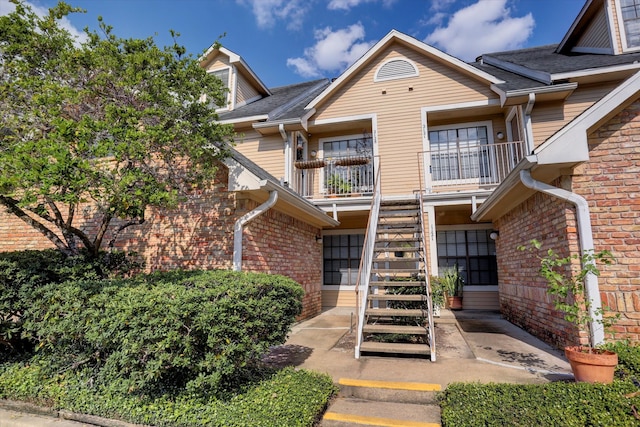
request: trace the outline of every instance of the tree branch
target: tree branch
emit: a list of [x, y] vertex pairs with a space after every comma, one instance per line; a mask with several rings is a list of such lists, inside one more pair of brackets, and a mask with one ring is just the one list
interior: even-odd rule
[[145, 217], [129, 221], [119, 226], [114, 232], [112, 237], [109, 242], [107, 247], [111, 249], [115, 246], [115, 241], [118, 237], [119, 233], [130, 226], [143, 224], [145, 221]]
[[0, 195], [0, 203], [7, 208], [9, 212], [37, 230], [53, 243], [59, 250], [67, 255], [73, 255], [70, 249], [61, 238], [51, 230], [39, 222], [32, 218], [23, 210], [19, 207], [17, 201], [9, 197]]

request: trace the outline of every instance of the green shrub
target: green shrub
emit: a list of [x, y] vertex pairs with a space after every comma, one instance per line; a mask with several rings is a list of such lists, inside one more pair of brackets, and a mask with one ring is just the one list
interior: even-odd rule
[[625, 341], [620, 342], [608, 343], [603, 346], [603, 347], [618, 354], [618, 365], [616, 368], [616, 377], [623, 379], [627, 379], [629, 378], [637, 380], [640, 388], [640, 347], [639, 343], [631, 344]]
[[23, 315], [31, 308], [32, 293], [35, 289], [50, 283], [59, 283], [70, 280], [95, 279], [125, 275], [138, 270], [141, 266], [122, 252], [103, 253], [97, 258], [90, 258], [84, 255], [72, 257], [65, 256], [62, 252], [55, 250], [46, 250], [42, 251], [24, 251], [4, 253], [0, 253], [0, 352], [5, 352], [10, 349], [23, 347], [28, 344], [20, 340]]
[[556, 382], [540, 385], [493, 384], [450, 384], [444, 392], [439, 396], [442, 409], [442, 427], [497, 426], [501, 425], [518, 426], [564, 426], [568, 427], [599, 426], [615, 427], [620, 426], [638, 426], [638, 421], [633, 414], [633, 408], [640, 407], [640, 396], [628, 397], [624, 396], [639, 390], [633, 383], [626, 381], [615, 381], [612, 385]]
[[117, 385], [98, 384], [91, 381], [91, 369], [82, 369], [48, 377], [43, 367], [46, 362], [35, 357], [30, 363], [0, 366], [0, 397], [25, 400], [75, 412], [159, 426], [187, 427], [208, 426], [256, 426], [271, 427], [290, 426], [311, 427], [320, 416], [331, 398], [337, 391], [330, 376], [302, 370], [298, 371], [288, 368], [266, 376], [260, 380], [247, 385], [230, 399], [220, 400], [196, 392], [171, 394], [159, 396], [137, 395], [122, 393]]
[[270, 346], [283, 343], [290, 327], [301, 310], [303, 290], [296, 282], [282, 276], [224, 271], [175, 271], [119, 280], [68, 282], [43, 286], [34, 293], [35, 298], [24, 323], [25, 336], [38, 343], [38, 350], [49, 359], [51, 369], [61, 372], [86, 365], [97, 372], [95, 379], [102, 383], [120, 383], [124, 391], [139, 392], [165, 391], [169, 388], [206, 391], [219, 393], [236, 386], [247, 376]]

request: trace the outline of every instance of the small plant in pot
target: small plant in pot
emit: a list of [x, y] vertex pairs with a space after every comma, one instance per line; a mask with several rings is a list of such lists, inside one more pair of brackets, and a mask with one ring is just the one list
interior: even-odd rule
[[444, 288], [441, 281], [440, 282], [440, 277], [434, 276], [430, 276], [430, 282], [431, 296], [434, 316], [439, 317], [441, 308], [444, 307], [445, 299], [445, 293]]
[[[576, 381], [585, 382], [612, 383], [618, 358], [616, 353], [597, 347], [593, 341], [592, 326], [596, 323], [606, 330], [618, 320], [620, 314], [605, 316], [603, 307], [599, 307], [592, 312], [592, 301], [586, 293], [586, 282], [589, 275], [600, 276], [600, 271], [597, 264], [611, 264], [614, 260], [612, 254], [606, 250], [598, 252], [586, 251], [581, 255], [576, 254], [562, 257], [553, 250], [548, 248], [544, 256], [538, 256], [540, 263], [540, 274], [548, 283], [547, 293], [552, 296], [555, 309], [564, 313], [564, 319], [574, 324], [579, 330], [587, 332], [589, 342], [587, 346], [579, 345], [565, 347], [565, 354], [571, 365]], [[536, 240], [531, 240], [530, 246], [519, 246], [518, 250], [540, 250], [542, 243]]]
[[464, 281], [456, 266], [453, 267], [447, 267], [441, 270], [438, 279], [444, 291], [449, 309], [454, 310], [459, 310], [463, 308], [462, 302], [463, 298], [463, 291]]

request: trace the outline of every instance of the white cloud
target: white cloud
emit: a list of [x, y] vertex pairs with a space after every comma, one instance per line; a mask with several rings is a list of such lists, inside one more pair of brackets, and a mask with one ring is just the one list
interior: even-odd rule
[[295, 30], [302, 28], [303, 20], [311, 5], [311, 2], [300, 0], [237, 0], [237, 3], [244, 5], [246, 4], [250, 5], [257, 22], [258, 27], [263, 28], [271, 28], [276, 25], [276, 21], [281, 20], [287, 22], [287, 28]]
[[333, 72], [342, 71], [362, 56], [375, 42], [364, 42], [365, 31], [362, 23], [357, 23], [346, 28], [334, 31], [329, 27], [316, 31], [315, 35], [316, 43], [314, 46], [305, 49], [303, 57], [295, 58], [288, 58], [287, 65], [293, 68], [300, 75], [306, 77], [320, 77], [324, 71]]
[[[86, 34], [82, 31], [73, 26], [67, 17], [63, 17], [59, 22], [60, 27], [68, 31], [75, 40], [79, 43], [81, 43], [87, 40]], [[7, 15], [15, 10], [15, 5], [8, 0], [0, 0], [0, 16]], [[29, 6], [36, 15], [42, 17], [48, 14], [48, 8], [43, 7], [27, 2], [23, 2]]]
[[[345, 10], [347, 11], [354, 7], [356, 7], [364, 3], [369, 3], [376, 2], [379, 0], [331, 0], [327, 7], [330, 10]], [[389, 7], [397, 0], [382, 0], [383, 6]]]
[[439, 27], [423, 40], [427, 43], [433, 45], [456, 57], [468, 61], [474, 60], [479, 54], [521, 48], [532, 33], [535, 23], [533, 17], [530, 13], [522, 17], [512, 17], [509, 10], [506, 6], [507, 0], [480, 0], [474, 4], [458, 11], [450, 18], [446, 27]]

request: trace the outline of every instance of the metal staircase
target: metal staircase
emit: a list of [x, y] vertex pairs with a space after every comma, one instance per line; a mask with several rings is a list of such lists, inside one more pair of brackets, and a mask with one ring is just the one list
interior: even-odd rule
[[379, 197], [378, 206], [373, 206], [370, 224], [365, 242], [365, 251], [370, 250], [363, 258], [359, 280], [359, 334], [356, 346], [356, 357], [365, 352], [400, 354], [429, 355], [432, 362], [436, 360], [434, 328], [426, 260], [422, 205], [421, 196], [408, 200], [383, 200]]

